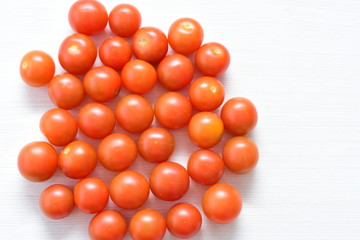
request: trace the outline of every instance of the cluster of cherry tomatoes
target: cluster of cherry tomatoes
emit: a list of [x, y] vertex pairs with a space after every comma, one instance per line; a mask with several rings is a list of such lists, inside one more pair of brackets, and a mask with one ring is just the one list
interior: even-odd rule
[[[69, 11], [69, 22], [75, 33], [65, 38], [59, 49], [58, 59], [65, 73], [54, 76], [55, 66], [53, 59], [44, 51], [32, 51], [26, 54], [21, 61], [20, 68], [21, 77], [29, 86], [38, 87], [48, 84], [48, 93], [51, 100], [57, 107], [46, 112], [40, 120], [40, 129], [49, 142], [32, 142], [21, 150], [18, 157], [18, 168], [23, 177], [34, 182], [45, 181], [52, 177], [58, 167], [66, 177], [79, 180], [73, 190], [61, 184], [55, 184], [44, 190], [40, 197], [40, 208], [48, 218], [59, 219], [68, 216], [75, 206], [84, 213], [96, 214], [89, 225], [89, 234], [92, 239], [121, 239], [127, 233], [127, 224], [122, 214], [115, 210], [105, 210], [110, 198], [119, 208], [131, 210], [141, 208], [148, 198], [151, 191], [160, 200], [173, 201], [181, 199], [189, 189], [191, 179], [198, 183], [210, 186], [203, 196], [202, 210], [209, 219], [220, 224], [230, 223], [240, 214], [242, 203], [240, 194], [230, 185], [218, 182], [223, 174], [225, 166], [235, 173], [245, 174], [257, 166], [258, 152], [255, 142], [244, 136], [257, 125], [257, 109], [248, 99], [239, 97], [230, 99], [223, 105], [220, 116], [212, 112], [223, 104], [225, 91], [222, 83], [215, 77], [225, 72], [230, 64], [230, 55], [224, 46], [216, 42], [202, 44], [204, 34], [201, 25], [192, 18], [180, 18], [171, 25], [167, 36], [156, 27], [141, 27], [141, 15], [134, 6], [127, 4], [117, 5], [109, 14], [100, 2], [92, 0], [81, 0], [74, 3]], [[202, 216], [196, 207], [188, 203], [178, 203], [169, 210], [166, 218], [155, 209], [141, 209], [132, 216], [129, 225], [130, 236], [134, 239], [162, 239], [167, 228], [177, 238], [191, 238], [201, 229]], [[174, 137], [167, 129], [175, 130], [187, 126], [189, 139], [201, 149], [193, 153], [188, 160], [187, 169], [175, 162], [167, 161], [172, 155], [175, 145]], [[137, 171], [128, 170], [139, 154], [147, 161], [154, 163], [149, 179]], [[119, 172], [112, 180], [109, 186], [97, 177], [89, 177], [99, 162], [108, 170]], [[159, 97], [153, 107], [142, 94], [149, 92], [157, 82], [169, 91]], [[98, 48], [90, 37], [104, 30], [108, 23], [115, 36], [105, 39]], [[225, 129], [235, 136], [222, 147], [222, 156], [208, 149], [218, 145]], [[132, 93], [120, 99], [114, 111], [104, 103], [116, 97], [122, 86]], [[78, 129], [89, 138], [102, 139], [97, 149], [85, 141], [75, 141]], [[140, 134], [137, 143], [125, 133], [113, 133], [116, 122], [127, 132]], [[77, 119], [67, 110], [81, 106]], [[85, 94], [94, 101], [81, 107]], [[164, 128], [151, 128], [154, 117]], [[178, 92], [190, 84], [188, 97]], [[98, 55], [104, 66], [92, 67]], [[193, 81], [195, 67], [203, 76]], [[58, 154], [53, 146], [65, 146]], [[174, 50], [174, 54], [168, 55], [168, 44]], [[187, 57], [194, 53], [194, 63]], [[193, 108], [200, 111], [193, 116]]]

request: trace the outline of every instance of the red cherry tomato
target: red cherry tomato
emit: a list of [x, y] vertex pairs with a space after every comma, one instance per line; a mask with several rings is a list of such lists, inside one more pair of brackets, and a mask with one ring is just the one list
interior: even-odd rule
[[93, 40], [89, 37], [83, 34], [76, 33], [66, 37], [60, 46], [58, 57], [61, 65], [64, 69], [70, 73], [77, 74], [81, 74], [86, 72], [91, 69], [95, 61], [97, 54], [97, 49], [95, 44]]
[[127, 62], [129, 62], [132, 56], [132, 52], [130, 44], [123, 38], [115, 36], [106, 39], [103, 41], [99, 49], [99, 56], [103, 64], [108, 66], [116, 70], [118, 70], [122, 69]]
[[45, 142], [32, 142], [23, 147], [18, 156], [18, 163], [17, 161], [19, 171], [23, 177], [30, 181], [35, 182], [40, 182], [45, 181], [52, 177], [55, 172], [57, 168], [58, 158], [56, 151], [49, 143]]
[[121, 208], [131, 210], [136, 209], [140, 207], [145, 203], [148, 198], [150, 191], [149, 184], [147, 180], [141, 173], [131, 170], [127, 170], [120, 173], [114, 177], [110, 184], [110, 196], [114, 203]]
[[191, 119], [192, 113], [192, 107], [190, 101], [183, 95], [179, 93], [175, 92], [167, 92], [160, 96], [157, 100], [155, 104], [154, 110], [155, 116], [159, 123], [165, 127], [169, 129], [179, 129], [187, 125]]
[[72, 212], [74, 205], [74, 198], [73, 193], [71, 189], [61, 184], [55, 184], [45, 189], [41, 194], [39, 202], [40, 207], [43, 213], [48, 217], [52, 219], [59, 219], [67, 217]]
[[75, 179], [83, 178], [87, 176], [92, 173], [95, 168], [97, 164], [97, 154], [95, 149], [89, 144], [83, 141], [74, 141], [69, 144], [63, 148], [59, 155], [59, 160], [58, 165], [62, 172], [68, 177]]
[[115, 6], [111, 12], [110, 11], [109, 20], [109, 25], [112, 31], [112, 32], [121, 37], [129, 37], [133, 35], [140, 27], [141, 23], [141, 17], [140, 13], [137, 8], [132, 5], [128, 4], [120, 4], [116, 6]]
[[130, 229], [129, 227], [130, 234], [133, 240], [160, 240], [164, 237], [166, 230], [166, 223], [164, 217], [157, 211], [153, 209], [148, 208], [137, 211], [132, 217], [130, 221]]
[[90, 222], [88, 229], [89, 235], [92, 240], [119, 240], [124, 238], [126, 234], [127, 228], [126, 221], [122, 214], [115, 210], [104, 210], [99, 213], [93, 217], [93, 218]]
[[131, 165], [135, 160], [137, 156], [137, 147], [135, 141], [127, 135], [120, 133], [113, 133], [102, 140], [99, 145], [97, 151], [99, 160], [102, 165], [109, 170], [114, 171], [122, 171], [126, 169], [131, 166]]
[[55, 108], [48, 111], [43, 115], [40, 121], [40, 130], [49, 141], [54, 145], [59, 146], [63, 146], [71, 142], [75, 137], [77, 133], [78, 129], [78, 125], [74, 117], [67, 111], [63, 109], [59, 108]]
[[204, 45], [200, 47], [195, 56], [195, 64], [197, 68], [203, 75], [215, 77], [222, 74], [226, 71], [230, 63], [230, 55], [227, 49], [222, 45], [218, 43], [212, 42]]
[[94, 35], [104, 30], [107, 24], [108, 20], [108, 15], [106, 9], [100, 2], [92, 0], [82, 0], [80, 1], [76, 1], [71, 7], [69, 11], [68, 18], [70, 24], [73, 30], [80, 33], [88, 35]]
[[23, 81], [30, 86], [35, 87], [40, 87], [45, 85], [49, 83], [53, 77], [55, 72], [55, 64], [51, 56], [46, 53], [42, 51], [35, 50], [29, 52], [25, 54], [21, 61], [20, 66], [20, 74]]
[[204, 34], [203, 30], [200, 24], [195, 20], [191, 18], [180, 18], [173, 23], [170, 27], [168, 34], [169, 43], [172, 49], [177, 52], [185, 55], [190, 54], [196, 51], [200, 47], [203, 40]]

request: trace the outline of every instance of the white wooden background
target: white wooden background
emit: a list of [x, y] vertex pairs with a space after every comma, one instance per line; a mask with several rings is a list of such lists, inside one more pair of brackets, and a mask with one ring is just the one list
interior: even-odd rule
[[[232, 58], [229, 70], [221, 79], [226, 87], [226, 99], [236, 96], [248, 97], [256, 104], [259, 114], [258, 128], [250, 135], [256, 142], [260, 150], [260, 160], [257, 169], [248, 175], [240, 176], [226, 172], [222, 181], [235, 186], [243, 196], [244, 205], [241, 217], [227, 226], [213, 224], [204, 217], [203, 227], [196, 239], [275, 239], [279, 240], [296, 239], [360, 239], [360, 0], [354, 0], [211, 0], [155, 1], [137, 0], [130, 2], [139, 8], [143, 17], [143, 26], [157, 26], [166, 32], [173, 20], [182, 17], [193, 17], [201, 23], [205, 31], [205, 42], [216, 41], [223, 43], [230, 50]], [[67, 12], [73, 1], [22, 0], [4, 1], [0, 1], [0, 82], [0, 145], [1, 149], [0, 166], [0, 239], [88, 239], [87, 226], [92, 216], [75, 210], [70, 217], [58, 221], [50, 220], [43, 216], [38, 207], [38, 196], [45, 187], [55, 183], [64, 183], [72, 187], [76, 181], [65, 179], [59, 171], [54, 178], [44, 183], [30, 183], [20, 176], [17, 169], [17, 155], [22, 146], [32, 141], [44, 139], [38, 128], [39, 119], [44, 112], [53, 107], [48, 98], [46, 88], [30, 88], [21, 81], [18, 71], [19, 60], [26, 52], [35, 49], [41, 49], [48, 52], [57, 60], [57, 49], [63, 38], [72, 32], [67, 21]], [[177, 132], [177, 147], [172, 160], [185, 164], [188, 156], [196, 148], [187, 140], [186, 129]], [[191, 189], [183, 200], [198, 205], [205, 188], [193, 183]], [[153, 206], [165, 214], [172, 203], [160, 201], [152, 196], [146, 206]], [[133, 167], [148, 175], [152, 165], [139, 158]], [[101, 177], [108, 183], [114, 175], [99, 167], [93, 175]], [[158, 85], [155, 90], [146, 96], [153, 102], [163, 90]], [[113, 0], [103, 1], [108, 10], [120, 2]], [[120, 211], [129, 219], [134, 211]], [[96, 38], [97, 43], [107, 35], [103, 34]], [[109, 103], [112, 108], [117, 104], [115, 100]], [[57, 73], [63, 72], [57, 63]], [[167, 232], [166, 239], [174, 239]], [[87, 139], [79, 133], [78, 139]], [[128, 94], [123, 90], [121, 96]], [[98, 142], [90, 141], [96, 146]]]

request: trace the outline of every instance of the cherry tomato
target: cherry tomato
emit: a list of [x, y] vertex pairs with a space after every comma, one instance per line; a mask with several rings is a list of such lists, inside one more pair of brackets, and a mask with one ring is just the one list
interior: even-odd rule
[[199, 231], [201, 227], [202, 223], [202, 217], [198, 209], [194, 206], [190, 204], [186, 203], [180, 203], [173, 206], [169, 211], [166, 218], [167, 227], [171, 234], [178, 238], [187, 239], [192, 237], [196, 235]]
[[127, 135], [120, 133], [113, 133], [103, 139], [99, 145], [97, 151], [99, 160], [102, 165], [109, 170], [114, 171], [122, 171], [126, 169], [131, 166], [131, 165], [135, 160], [137, 156], [137, 147], [135, 141]]
[[215, 78], [211, 77], [201, 77], [192, 82], [189, 91], [189, 97], [191, 102], [194, 107], [201, 111], [212, 111], [216, 109], [221, 105], [224, 100], [225, 91], [223, 86], [220, 81]]
[[200, 24], [195, 20], [191, 18], [180, 18], [171, 25], [168, 33], [168, 37], [169, 43], [172, 49], [177, 52], [186, 55], [190, 54], [196, 51], [200, 47], [203, 40], [204, 34], [203, 30]]
[[140, 27], [141, 23], [141, 17], [140, 13], [138, 9], [132, 5], [123, 3], [123, 4], [116, 5], [110, 13], [109, 18], [109, 24], [112, 31], [112, 32], [121, 37], [129, 37], [133, 35]]
[[48, 86], [48, 94], [53, 104], [60, 108], [66, 109], [67, 110], [72, 109], [79, 106], [82, 102], [84, 97], [84, 90], [82, 82], [77, 77], [73, 75], [68, 73], [63, 73], [65, 74], [60, 74], [54, 77], [50, 82]]
[[197, 146], [201, 148], [211, 148], [217, 145], [221, 139], [223, 134], [224, 129], [222, 121], [215, 113], [209, 112], [199, 112], [192, 117], [189, 123], [188, 128], [188, 134], [192, 142]]
[[193, 153], [188, 160], [187, 169], [190, 176], [195, 182], [206, 185], [212, 185], [219, 181], [223, 175], [224, 171], [224, 162], [222, 158], [216, 153], [210, 150], [205, 149], [201, 149]]
[[130, 44], [123, 38], [115, 36], [106, 39], [103, 41], [99, 49], [99, 56], [103, 64], [108, 66], [116, 70], [118, 70], [122, 69], [127, 62], [129, 62], [132, 56], [132, 52]]
[[218, 43], [212, 42], [203, 45], [200, 47], [195, 56], [195, 64], [197, 68], [203, 75], [215, 77], [225, 72], [230, 64], [230, 55], [227, 49], [222, 45]]
[[116, 122], [115, 116], [112, 110], [106, 105], [99, 103], [88, 103], [81, 108], [78, 115], [78, 122], [80, 130], [87, 136], [93, 138], [97, 139], [101, 139], [109, 135], [113, 130], [115, 126]]
[[188, 173], [185, 168], [181, 165], [177, 163], [173, 162], [162, 162], [157, 165], [152, 169], [149, 180], [151, 190], [153, 194], [157, 197], [162, 200], [171, 201], [175, 201], [179, 199], [187, 193], [189, 186], [189, 177]]
[[227, 141], [223, 147], [222, 153], [225, 165], [232, 171], [239, 174], [243, 174], [247, 173], [253, 169], [257, 164], [259, 156], [258, 150], [256, 144], [250, 139], [246, 137], [238, 136], [240, 137], [235, 137]]
[[180, 129], [188, 124], [192, 116], [192, 107], [190, 101], [183, 95], [179, 93], [175, 92], [167, 92], [160, 96], [157, 100], [155, 104], [154, 110], [155, 116], [159, 123], [165, 127], [169, 129]]
[[236, 97], [227, 101], [222, 108], [221, 113], [221, 117], [223, 121], [225, 129], [228, 130], [231, 134], [238, 135], [244, 135], [254, 129], [257, 123], [258, 117], [256, 108], [253, 103], [249, 100], [245, 98], [240, 97]]
[[74, 198], [72, 190], [66, 186], [59, 184], [55, 184], [45, 189], [41, 194], [39, 202], [40, 207], [43, 213], [48, 217], [52, 219], [59, 219], [67, 217], [72, 212], [74, 205]]
[[89, 0], [82, 0], [80, 1], [76, 1], [71, 7], [69, 11], [68, 18], [70, 24], [73, 30], [80, 33], [88, 35], [94, 35], [104, 30], [107, 24], [108, 20], [108, 15], [106, 9], [99, 1]]
[[143, 132], [140, 136], [138, 140], [138, 150], [141, 156], [147, 161], [157, 163], [167, 161], [172, 154], [174, 150], [175, 146], [175, 140], [172, 134], [168, 131], [164, 129], [160, 128], [149, 128]]
[[194, 68], [192, 62], [186, 57], [180, 54], [173, 54], [169, 55], [162, 59], [158, 66], [157, 70], [158, 80], [163, 86], [169, 90], [173, 91], [177, 91], [182, 89], [186, 87], [191, 81], [193, 77], [194, 73]]
[[121, 208], [131, 210], [136, 209], [140, 207], [145, 203], [148, 198], [150, 192], [148, 180], [140, 173], [132, 170], [127, 170], [120, 173], [114, 177], [110, 184], [110, 196], [114, 203]]
[[139, 94], [143, 94], [149, 92], [155, 86], [157, 79], [157, 74], [155, 68], [150, 64], [144, 61], [136, 59], [137, 60], [132, 60], [127, 63], [122, 70], [121, 75], [122, 82], [125, 88], [129, 91], [133, 93]]
[[60, 46], [58, 57], [61, 65], [64, 69], [70, 73], [77, 74], [81, 74], [86, 72], [91, 69], [95, 61], [97, 54], [97, 49], [95, 44], [93, 40], [89, 37], [83, 34], [76, 33], [66, 37]]
[[66, 176], [74, 179], [78, 179], [83, 178], [87, 176], [92, 173], [95, 168], [97, 164], [97, 154], [95, 149], [89, 144], [83, 141], [74, 141], [69, 144], [63, 148], [59, 155], [59, 159], [58, 164], [60, 169]]
[[104, 210], [99, 213], [93, 217], [93, 218], [90, 222], [88, 229], [89, 235], [92, 240], [120, 240], [124, 238], [126, 234], [127, 228], [127, 224], [125, 219], [122, 214], [115, 210]]
[[144, 209], [140, 210], [133, 215], [130, 221], [130, 234], [133, 240], [160, 240], [164, 237], [166, 230], [166, 223], [164, 218], [161, 213], [156, 210], [149, 208]]
[[40, 182], [45, 181], [52, 177], [55, 172], [57, 168], [58, 158], [56, 151], [49, 143], [45, 142], [32, 142], [23, 147], [18, 156], [18, 163], [17, 161], [19, 171], [23, 177], [30, 181], [35, 182]]
[[116, 107], [115, 114], [117, 120], [120, 126], [125, 130], [132, 133], [139, 133], [143, 131], [149, 127], [153, 121], [154, 115], [153, 109], [150, 103], [143, 97], [139, 95], [131, 94], [122, 98], [118, 103]]
[[236, 189], [231, 186], [227, 184], [221, 183], [217, 183], [209, 188], [203, 195], [202, 204], [203, 211], [208, 218], [214, 222], [220, 224], [227, 224], [231, 222], [237, 218], [241, 211], [242, 205], [242, 200], [241, 196]]
[[77, 133], [78, 129], [78, 125], [74, 117], [67, 111], [63, 109], [59, 108], [55, 108], [48, 111], [41, 117], [40, 124], [40, 130], [51, 143], [56, 146], [63, 146], [71, 142], [75, 137]]
[[168, 41], [164, 33], [160, 29], [153, 27], [143, 27], [138, 30], [134, 35], [132, 41], [132, 47], [136, 58], [146, 61], [150, 63], [156, 63], [163, 59], [167, 53], [168, 49]]
[[20, 66], [20, 74], [23, 81], [30, 86], [35, 87], [40, 87], [45, 85], [49, 83], [53, 77], [55, 72], [55, 64], [51, 56], [46, 53], [42, 51], [35, 50], [29, 52], [25, 54], [21, 61]]

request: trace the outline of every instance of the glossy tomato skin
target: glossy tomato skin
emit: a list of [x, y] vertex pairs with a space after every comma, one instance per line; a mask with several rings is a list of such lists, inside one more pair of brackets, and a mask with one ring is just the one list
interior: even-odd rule
[[162, 240], [166, 232], [166, 222], [164, 218], [161, 213], [156, 210], [150, 208], [146, 208], [140, 210], [134, 214], [130, 221], [130, 226], [129, 228], [130, 234], [133, 240]]
[[130, 137], [124, 134], [120, 133], [113, 133], [103, 139], [100, 143], [97, 150], [100, 163], [107, 169], [112, 171], [116, 171], [120, 172], [130, 167], [135, 160], [137, 156], [137, 147], [135, 141]]
[[60, 74], [55, 76], [50, 82], [48, 86], [48, 94], [53, 104], [60, 108], [68, 110], [78, 107], [82, 103], [84, 96], [84, 90], [83, 85], [80, 79], [73, 75], [68, 73], [63, 73], [65, 74]]
[[201, 148], [211, 148], [217, 145], [221, 139], [223, 134], [224, 128], [222, 121], [215, 113], [209, 112], [199, 112], [192, 117], [189, 123], [188, 128], [188, 133], [189, 137], [193, 143], [197, 146]]
[[64, 174], [69, 178], [78, 179], [83, 178], [87, 176], [92, 173], [95, 168], [97, 164], [97, 154], [95, 149], [89, 144], [83, 141], [74, 141], [69, 144], [63, 148], [59, 155], [59, 159], [58, 163], [59, 167]]
[[194, 73], [194, 68], [192, 63], [189, 58], [183, 55], [174, 53], [176, 54], [169, 55], [163, 58], [159, 64], [157, 70], [158, 80], [163, 86], [169, 90], [173, 91], [177, 91], [182, 89], [186, 87], [191, 81], [193, 77]]
[[195, 56], [195, 64], [197, 68], [203, 75], [215, 77], [224, 73], [227, 69], [230, 63], [230, 55], [228, 51], [224, 46], [219, 43], [211, 42], [212, 43], [207, 43], [201, 46], [197, 52]]
[[179, 93], [175, 92], [167, 92], [160, 96], [157, 100], [155, 104], [154, 110], [155, 116], [159, 123], [166, 128], [171, 129], [180, 129], [188, 124], [192, 116], [192, 106], [189, 100], [183, 95]]
[[40, 182], [45, 181], [52, 177], [55, 172], [57, 168], [58, 158], [56, 151], [48, 142], [38, 142], [34, 142], [30, 143], [23, 147], [18, 156], [18, 163], [17, 161], [19, 171], [22, 176], [28, 180], [34, 182]]
[[30, 86], [35, 87], [40, 87], [45, 85], [49, 83], [53, 77], [55, 72], [55, 64], [51, 56], [45, 52], [37, 50], [29, 52], [23, 56], [20, 65], [20, 74], [23, 81]]
[[40, 124], [40, 130], [49, 141], [51, 143], [56, 146], [63, 146], [71, 142], [75, 137], [78, 131], [78, 125], [75, 118], [67, 111], [63, 109], [59, 108], [55, 108], [48, 111], [41, 117]]
[[186, 239], [190, 238], [194, 236], [198, 233], [201, 228], [202, 224], [202, 217], [198, 209], [194, 206], [190, 204], [186, 203], [180, 203], [173, 206], [169, 211], [166, 218], [167, 227], [171, 234], [177, 238]]
[[225, 129], [229, 131], [231, 134], [238, 135], [245, 135], [255, 128], [257, 123], [258, 117], [257, 111], [255, 105], [249, 100], [245, 98], [241, 97], [236, 97], [227, 101], [222, 108], [221, 113], [221, 117], [223, 121]]
[[136, 58], [146, 61], [150, 63], [156, 63], [163, 59], [167, 53], [168, 49], [168, 41], [164, 33], [160, 29], [153, 27], [143, 27], [138, 30], [133, 36], [132, 45], [133, 51]]
[[76, 1], [71, 7], [68, 14], [68, 19], [71, 26], [73, 30], [79, 33], [90, 35], [94, 35], [104, 30], [107, 24], [108, 20], [108, 15], [106, 9], [99, 1], [89, 0], [82, 0], [80, 1]]
[[124, 238], [126, 234], [127, 228], [127, 224], [125, 219], [122, 214], [115, 210], [106, 209], [100, 212], [92, 218], [89, 224], [88, 231], [90, 239], [95, 240], [120, 240]]
[[138, 133], [142, 132], [148, 128], [149, 128], [154, 118], [154, 113], [153, 109], [151, 105], [147, 99], [139, 95], [134, 94], [130, 94], [122, 98], [118, 103], [116, 107], [115, 114], [117, 121], [122, 128], [128, 132], [134, 133]]
[[131, 170], [126, 170], [116, 175], [113, 179], [110, 184], [110, 196], [114, 203], [119, 207], [124, 209], [131, 210], [136, 209], [140, 207], [147, 201], [150, 191], [149, 184], [145, 176], [138, 172]]
[[113, 36], [104, 40], [101, 44], [99, 50], [99, 56], [103, 64], [112, 68], [116, 70], [121, 70], [127, 62], [129, 62], [132, 56], [132, 50], [130, 44], [123, 38], [117, 36]]
[[222, 154], [224, 161], [225, 165], [233, 172], [240, 174], [245, 174], [251, 171], [256, 166], [258, 162], [259, 154], [258, 149], [255, 143], [249, 138], [241, 136], [237, 136], [227, 141], [223, 147]]
[[214, 222], [220, 224], [227, 224], [235, 220], [239, 215], [241, 211], [242, 207], [242, 200], [241, 196], [235, 188], [227, 184], [221, 183], [217, 183], [209, 188], [203, 195], [202, 204], [203, 211], [208, 218]]
[[82, 74], [90, 70], [94, 63], [96, 59], [97, 53], [97, 49], [95, 44], [93, 40], [89, 37], [83, 34], [77, 33], [71, 35], [64, 39], [64, 40], [60, 46], [58, 55], [59, 61], [61, 65], [64, 69], [70, 73], [75, 74]]
[[61, 219], [66, 217], [70, 215], [73, 209], [74, 205], [74, 200], [73, 191], [68, 187], [61, 184], [56, 184], [50, 186], [44, 190], [41, 194], [39, 202], [40, 208], [44, 214], [48, 217], [52, 219]]
[[203, 40], [204, 34], [203, 30], [200, 24], [195, 20], [191, 18], [180, 18], [175, 21], [170, 27], [168, 34], [169, 43], [172, 49], [177, 52], [181, 54], [187, 55], [192, 53], [196, 51], [200, 47]]
[[110, 13], [109, 18], [109, 25], [112, 31], [112, 32], [121, 37], [129, 37], [133, 35], [140, 27], [141, 25], [141, 15], [138, 9], [132, 5], [123, 3], [125, 4], [120, 4], [114, 7]]

